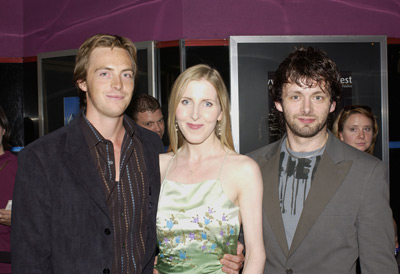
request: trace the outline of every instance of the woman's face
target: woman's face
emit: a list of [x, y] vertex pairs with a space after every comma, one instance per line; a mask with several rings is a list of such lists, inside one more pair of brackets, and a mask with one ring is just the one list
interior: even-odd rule
[[221, 120], [222, 114], [220, 103], [217, 95], [216, 88], [206, 80], [200, 80], [198, 81], [191, 81], [186, 88], [176, 110], [176, 120], [181, 131], [186, 141], [192, 144], [199, 144], [211, 139], [211, 138], [215, 137], [214, 129], [218, 120]]
[[373, 124], [371, 120], [367, 117], [365, 115], [356, 113], [349, 116], [343, 127], [343, 131], [339, 133], [339, 136], [342, 141], [362, 151], [365, 151], [371, 146], [373, 134]]

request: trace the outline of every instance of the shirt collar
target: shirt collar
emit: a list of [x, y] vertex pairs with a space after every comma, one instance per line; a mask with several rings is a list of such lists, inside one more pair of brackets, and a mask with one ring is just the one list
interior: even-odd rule
[[[85, 114], [85, 113], [84, 109], [81, 116], [80, 117], [80, 125], [87, 142], [90, 150], [92, 148], [101, 142], [107, 142], [107, 138], [106, 140], [101, 134], [90, 122], [87, 118]], [[135, 135], [136, 131], [135, 125], [132, 119], [131, 120], [128, 116], [124, 115], [123, 118], [123, 125], [125, 129], [125, 135], [126, 133], [129, 137], [133, 137]]]

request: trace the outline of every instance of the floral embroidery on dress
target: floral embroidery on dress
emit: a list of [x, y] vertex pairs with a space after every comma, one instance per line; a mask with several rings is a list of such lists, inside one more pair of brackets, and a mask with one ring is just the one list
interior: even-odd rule
[[219, 261], [225, 253], [236, 254], [236, 249], [239, 230], [239, 207], [232, 203], [223, 191], [220, 180], [209, 180], [193, 185], [188, 185], [167, 180], [163, 182], [160, 193], [157, 216], [157, 236], [160, 252], [156, 269], [161, 273], [183, 273], [203, 274], [206, 268], [209, 273], [220, 273], [222, 265]]
[[[200, 216], [197, 214], [191, 217], [191, 222], [196, 224], [203, 230], [199, 232], [191, 232], [186, 236], [182, 231], [182, 235], [176, 235], [176, 232], [171, 231], [175, 224], [179, 224], [175, 216], [171, 215], [170, 219], [165, 220], [165, 226], [168, 230], [157, 231], [162, 234], [163, 241], [159, 242], [160, 248], [163, 253], [160, 253], [160, 258], [168, 261], [173, 264], [178, 264], [180, 260], [181, 262], [191, 260], [186, 256], [186, 251], [178, 250], [178, 254], [174, 249], [180, 244], [186, 244], [186, 241], [196, 241], [200, 242], [200, 251], [205, 252], [211, 253], [211, 252], [220, 254], [219, 259], [226, 253], [235, 254], [236, 252], [236, 244], [238, 232], [236, 227], [227, 223], [228, 219], [224, 212], [222, 213], [221, 218], [217, 219], [214, 216], [215, 212], [212, 207], [208, 207], [208, 211], [204, 212], [204, 216]], [[223, 238], [216, 241], [213, 239], [209, 239], [208, 232], [213, 228], [209, 226], [216, 226], [215, 219], [218, 223], [219, 235]], [[171, 255], [166, 258], [164, 254], [165, 253]], [[183, 209], [179, 211], [185, 213]], [[173, 256], [170, 254], [176, 254]]]

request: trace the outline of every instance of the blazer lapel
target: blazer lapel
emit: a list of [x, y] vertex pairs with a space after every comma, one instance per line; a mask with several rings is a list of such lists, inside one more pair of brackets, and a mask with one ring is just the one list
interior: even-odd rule
[[263, 211], [269, 223], [277, 241], [285, 255], [288, 256], [289, 251], [282, 217], [281, 212], [279, 198], [279, 192], [278, 188], [279, 182], [279, 174], [280, 148], [281, 142], [277, 142], [275, 149], [271, 149], [270, 154], [265, 155], [259, 157], [258, 161], [262, 173], [264, 189], [263, 198]]
[[66, 165], [74, 176], [76, 180], [90, 196], [98, 206], [104, 213], [105, 215], [109, 216], [107, 205], [105, 201], [105, 196], [100, 177], [96, 169], [84, 136], [80, 127], [79, 122], [80, 118], [76, 118], [69, 130], [67, 137], [65, 151], [65, 161]]
[[341, 160], [334, 162], [331, 157], [332, 153], [338, 155], [342, 154], [341, 153], [340, 147], [334, 145], [335, 141], [341, 141], [331, 139], [336, 137], [330, 134], [327, 145], [317, 169], [308, 195], [295, 233], [289, 253], [289, 257], [293, 253], [303, 240], [320, 215], [340, 186], [349, 171], [352, 164], [352, 161], [345, 162]]

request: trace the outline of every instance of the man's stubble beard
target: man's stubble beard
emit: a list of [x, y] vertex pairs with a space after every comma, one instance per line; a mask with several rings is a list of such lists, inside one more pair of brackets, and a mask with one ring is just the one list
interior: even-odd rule
[[[288, 129], [296, 136], [303, 138], [311, 138], [315, 136], [325, 128], [326, 128], [328, 118], [329, 114], [328, 114], [322, 122], [317, 124], [313, 127], [307, 126], [299, 127], [298, 125], [291, 121], [288, 122], [287, 117], [286, 119], [285, 111], [282, 112], [285, 125], [288, 132]], [[314, 118], [316, 117], [311, 117]]]

